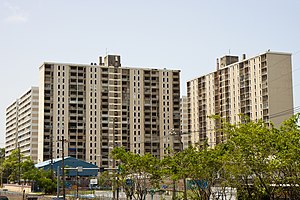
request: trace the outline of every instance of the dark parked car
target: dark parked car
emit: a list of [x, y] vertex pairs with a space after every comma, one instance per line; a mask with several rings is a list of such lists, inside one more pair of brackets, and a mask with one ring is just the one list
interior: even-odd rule
[[10, 200], [5, 196], [0, 196], [0, 200]]

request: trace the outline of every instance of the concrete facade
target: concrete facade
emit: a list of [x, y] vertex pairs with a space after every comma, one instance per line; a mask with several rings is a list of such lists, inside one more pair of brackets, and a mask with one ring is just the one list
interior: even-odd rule
[[183, 149], [184, 149], [188, 148], [191, 142], [191, 136], [188, 132], [188, 101], [187, 96], [182, 96], [182, 98], [180, 100], [180, 108], [181, 120], [180, 118], [181, 124], [180, 122], [181, 127], [182, 141]]
[[[180, 133], [180, 70], [155, 69], [130, 67], [121, 67], [121, 57], [116, 55], [107, 55], [102, 62], [102, 57], [99, 58], [99, 64], [93, 63], [89, 65], [45, 62], [40, 68], [39, 119], [39, 157], [40, 161], [61, 157], [61, 140], [63, 135], [66, 140], [64, 156], [71, 156], [98, 165], [106, 167], [114, 166], [110, 154], [114, 146], [122, 146], [135, 153], [143, 154], [150, 153], [158, 157], [164, 157], [164, 149], [170, 145], [170, 131], [174, 129], [176, 133]], [[174, 150], [179, 152], [180, 146], [179, 137], [174, 136]]]
[[37, 158], [38, 152], [37, 153], [38, 147], [38, 102], [39, 98], [38, 97], [39, 91], [37, 87], [33, 87], [23, 95], [9, 106], [7, 107], [6, 112], [6, 138], [5, 149], [6, 157], [10, 155], [13, 150], [20, 148], [20, 152], [25, 156], [29, 156], [36, 164], [38, 162]]
[[269, 51], [248, 59], [244, 54], [241, 61], [237, 56], [225, 56], [217, 61], [217, 70], [211, 73], [189, 81], [187, 83], [188, 107], [188, 115], [189, 125], [188, 130], [191, 134], [191, 144], [202, 143], [207, 140], [209, 146], [213, 147], [226, 139], [222, 132], [215, 131], [222, 126], [220, 120], [216, 120], [209, 117], [210, 116], [217, 115], [229, 122], [233, 124], [241, 122], [246, 116], [251, 120], [263, 119], [266, 123], [272, 121], [276, 127], [284, 120], [290, 117], [293, 113], [292, 69], [291, 58], [291, 54], [287, 53], [273, 52]]

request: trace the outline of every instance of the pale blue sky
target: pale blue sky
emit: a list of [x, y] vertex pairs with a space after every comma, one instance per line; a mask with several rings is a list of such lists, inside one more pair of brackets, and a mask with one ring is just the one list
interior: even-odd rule
[[[236, 0], [219, 1], [163, 0], [127, 0], [111, 1], [91, 0], [25, 0], [0, 0], [0, 61], [1, 65], [0, 82], [0, 112], [0, 147], [4, 147], [5, 123], [5, 108], [33, 85], [38, 85], [38, 68], [42, 62], [47, 61], [82, 63], [98, 62], [98, 56], [106, 54], [106, 48], [110, 54], [120, 54], [122, 58], [122, 65], [159, 68], [181, 69], [182, 94], [185, 94], [186, 81], [213, 71], [215, 67], [216, 58], [229, 53], [240, 56], [245, 52], [249, 58], [267, 50], [289, 52], [293, 53], [300, 51], [300, 1], [296, 0], [263, 0], [246, 1]], [[300, 105], [300, 53], [293, 55], [294, 83], [294, 103], [295, 107]]]

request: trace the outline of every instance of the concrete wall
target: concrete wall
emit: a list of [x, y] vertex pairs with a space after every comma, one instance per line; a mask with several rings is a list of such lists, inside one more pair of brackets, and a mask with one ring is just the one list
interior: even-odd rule
[[8, 184], [7, 184], [3, 184], [3, 189], [7, 189], [9, 191], [18, 192], [22, 193], [25, 189], [25, 193], [30, 193], [31, 191], [31, 186], [25, 185]]

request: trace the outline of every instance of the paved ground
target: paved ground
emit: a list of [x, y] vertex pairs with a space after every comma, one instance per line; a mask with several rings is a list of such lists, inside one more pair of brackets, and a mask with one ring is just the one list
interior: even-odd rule
[[[111, 191], [95, 191], [95, 195], [101, 199], [103, 198], [104, 199], [108, 199], [106, 200], [112, 199], [113, 196]], [[153, 200], [160, 200], [162, 199], [169, 200], [173, 199], [171, 197], [171, 195], [162, 195], [156, 194], [153, 196]], [[124, 192], [120, 192], [119, 194], [120, 200], [126, 200], [126, 196]], [[149, 193], [146, 197], [146, 200], [152, 200], [151, 196]]]
[[[96, 200], [112, 200], [112, 198], [113, 196], [111, 191], [95, 191], [95, 194]], [[10, 200], [23, 200], [23, 195], [20, 193], [13, 192], [7, 191], [0, 191], [0, 195], [4, 195], [8, 197], [9, 199]], [[152, 199], [150, 194], [149, 193], [146, 197], [146, 200], [160, 200], [162, 199], [167, 200], [171, 200], [171, 196], [169, 195], [161, 195], [155, 194]], [[38, 200], [52, 200], [50, 199], [54, 196], [38, 196]], [[124, 192], [120, 192], [119, 195], [119, 200], [126, 200], [126, 196]], [[74, 197], [67, 197], [68, 200], [76, 200], [76, 198]], [[31, 196], [33, 195], [28, 195], [27, 193], [27, 196]], [[84, 199], [86, 198], [81, 198]], [[26, 196], [25, 199], [26, 200]]]

